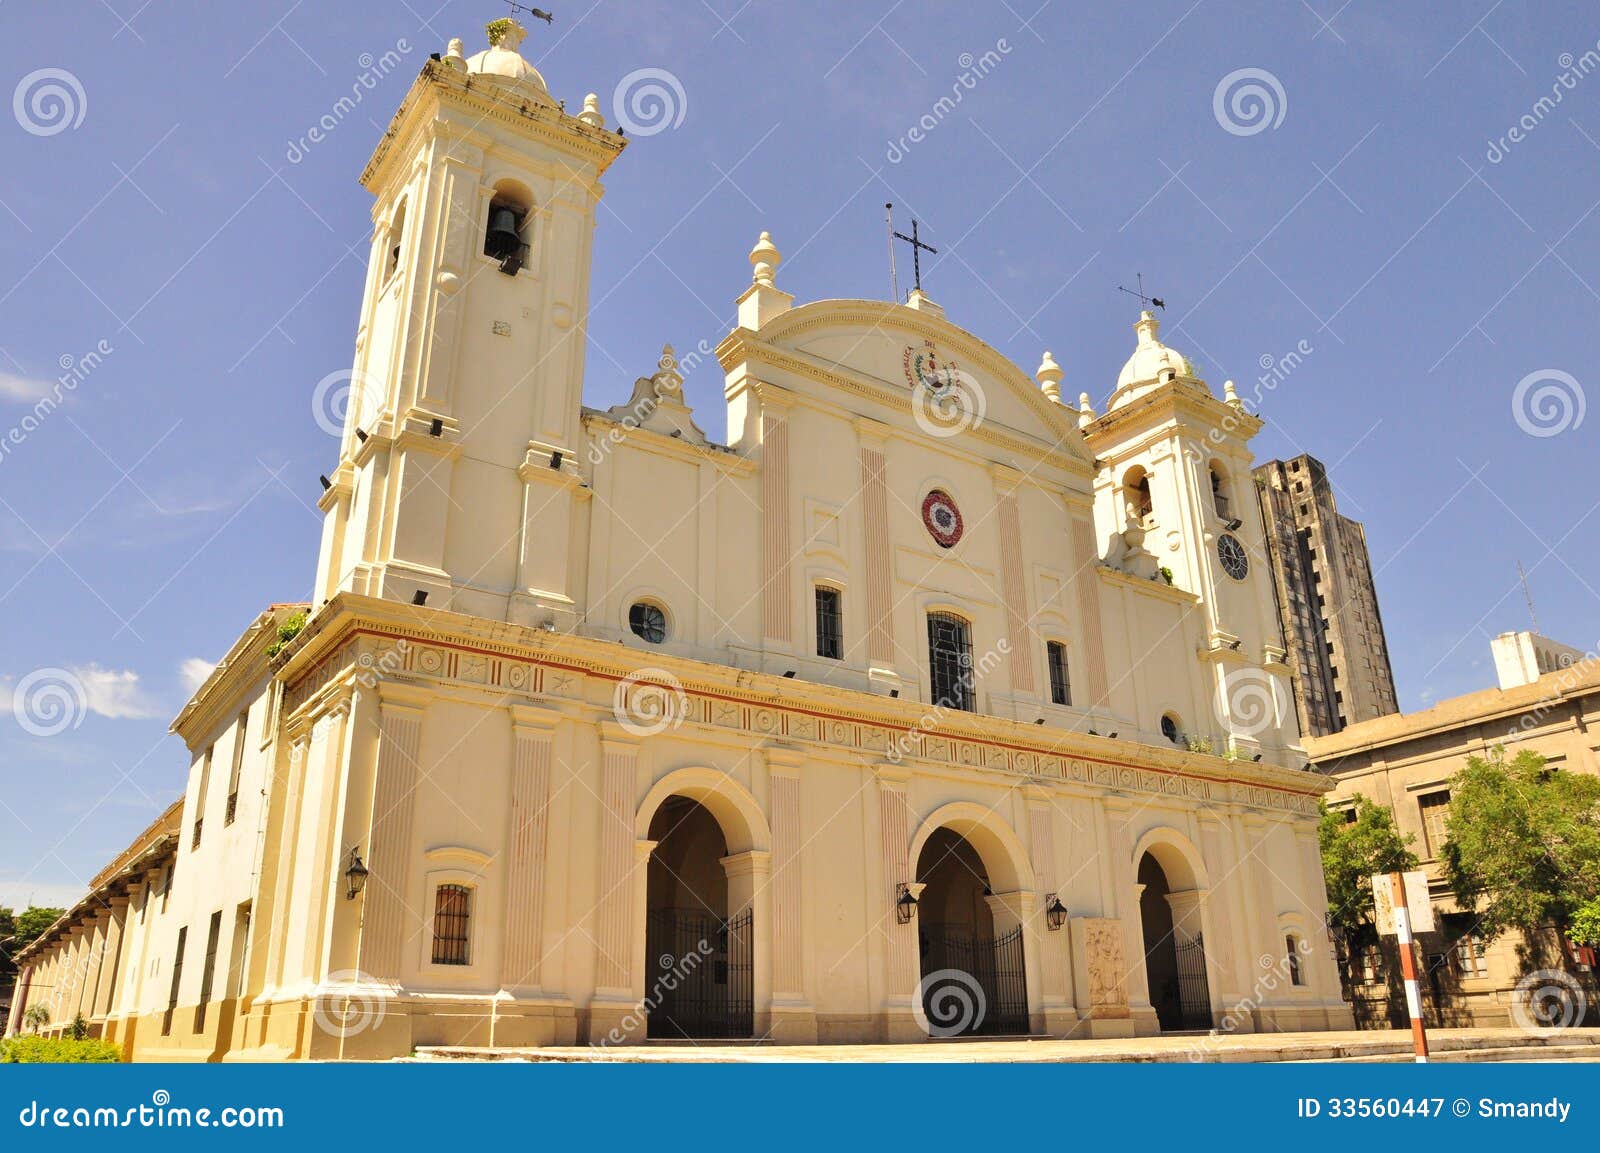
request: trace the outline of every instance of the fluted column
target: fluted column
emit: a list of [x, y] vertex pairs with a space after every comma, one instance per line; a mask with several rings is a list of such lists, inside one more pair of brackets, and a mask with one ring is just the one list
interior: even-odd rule
[[543, 949], [544, 893], [548, 879], [546, 865], [553, 735], [560, 716], [546, 709], [512, 706], [513, 746], [506, 882], [506, 906], [502, 972], [502, 985], [507, 988], [537, 992], [541, 984]]
[[369, 977], [397, 983], [402, 975], [403, 951], [418, 914], [408, 904], [408, 882], [411, 875], [415, 796], [420, 775], [419, 757], [421, 727], [424, 710], [417, 699], [390, 695], [388, 683], [380, 685], [379, 728], [368, 861], [369, 874], [363, 897], [364, 904], [359, 969]]
[[596, 913], [595, 936], [597, 952], [596, 981], [599, 993], [612, 997], [629, 998], [633, 995], [632, 964], [634, 925], [634, 870], [645, 866], [635, 861], [634, 799], [637, 771], [638, 738], [609, 722], [602, 725], [602, 757], [600, 855], [601, 881]]

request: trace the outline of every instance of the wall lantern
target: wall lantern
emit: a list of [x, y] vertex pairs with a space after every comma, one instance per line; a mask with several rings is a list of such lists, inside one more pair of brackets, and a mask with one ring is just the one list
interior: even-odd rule
[[917, 897], [913, 894], [909, 885], [901, 882], [897, 887], [897, 896], [895, 907], [897, 922], [902, 925], [909, 924], [916, 910], [918, 903]]
[[1068, 915], [1068, 909], [1061, 901], [1058, 894], [1051, 894], [1046, 901], [1045, 910], [1048, 929], [1055, 932], [1063, 927]]
[[352, 900], [363, 890], [370, 871], [359, 856], [359, 847], [354, 847], [350, 853], [350, 861], [345, 873], [347, 884], [347, 900]]

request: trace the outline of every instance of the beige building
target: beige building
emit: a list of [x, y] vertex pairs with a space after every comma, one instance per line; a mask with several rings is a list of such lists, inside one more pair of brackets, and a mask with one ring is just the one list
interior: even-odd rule
[[1254, 474], [1282, 630], [1287, 649], [1300, 728], [1306, 736], [1324, 736], [1363, 721], [1398, 712], [1398, 704], [1363, 526], [1339, 513], [1323, 463], [1306, 454], [1287, 461], [1274, 460], [1256, 467]]
[[[906, 304], [832, 299], [798, 305], [779, 285], [780, 251], [763, 233], [717, 358], [724, 374], [730, 444], [711, 443], [686, 405], [671, 348], [607, 410], [582, 407], [590, 261], [602, 175], [624, 148], [592, 96], [571, 116], [521, 55], [517, 30], [468, 60], [457, 43], [423, 68], [363, 175], [376, 224], [342, 446], [321, 498], [325, 521], [309, 623], [279, 647], [295, 606], [274, 607], [249, 627], [174, 723], [194, 757], [170, 870], [153, 909], [144, 854], [124, 868], [141, 945], [111, 962], [93, 1024], [143, 1058], [394, 1056], [428, 1044], [620, 1043], [713, 1036], [809, 1041], [897, 1040], [958, 1033], [1114, 1036], [1181, 1028], [1298, 1029], [1349, 1025], [1326, 935], [1315, 809], [1326, 779], [1305, 771], [1258, 516], [1232, 493], [1249, 483], [1256, 421], [1228, 388], [1219, 400], [1144, 314], [1104, 411], [1060, 403], [1064, 371], [1047, 351], [1032, 378], [915, 291]], [[91, 906], [23, 956], [27, 977], [77, 969]]]
[[[1329, 804], [1350, 803], [1358, 793], [1389, 808], [1429, 875], [1437, 929], [1418, 938], [1425, 969], [1422, 984], [1432, 1020], [1444, 1024], [1504, 1025], [1510, 1023], [1517, 982], [1529, 971], [1563, 967], [1560, 943], [1553, 932], [1531, 941], [1510, 933], [1491, 943], [1475, 931], [1475, 917], [1459, 907], [1441, 874], [1451, 779], [1471, 756], [1487, 757], [1499, 746], [1511, 757], [1524, 748], [1539, 752], [1552, 768], [1589, 774], [1600, 770], [1600, 663], [1591, 656], [1561, 667], [1552, 656], [1550, 671], [1511, 684], [1445, 700], [1419, 712], [1389, 716], [1348, 727], [1336, 735], [1306, 740], [1306, 750], [1318, 770], [1337, 779]], [[1405, 1006], [1399, 989], [1390, 987], [1385, 959], [1375, 950], [1356, 958], [1355, 1014], [1360, 1022], [1405, 1021]], [[1527, 633], [1502, 635], [1493, 642], [1498, 664], [1503, 651], [1578, 652]], [[1592, 974], [1579, 972], [1590, 1002], [1599, 1006]]]

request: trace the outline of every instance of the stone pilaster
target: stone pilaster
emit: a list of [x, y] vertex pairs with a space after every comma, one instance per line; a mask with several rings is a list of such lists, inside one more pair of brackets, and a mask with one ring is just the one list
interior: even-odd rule
[[553, 734], [560, 715], [541, 709], [513, 706], [513, 745], [506, 881], [506, 910], [501, 983], [507, 988], [534, 992], [540, 989], [543, 953], [544, 893], [548, 880], [546, 858]]

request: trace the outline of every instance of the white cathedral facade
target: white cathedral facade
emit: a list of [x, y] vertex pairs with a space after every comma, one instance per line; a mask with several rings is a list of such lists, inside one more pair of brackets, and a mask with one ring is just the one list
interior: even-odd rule
[[[92, 897], [25, 956], [20, 1001], [75, 987], [97, 1030], [142, 1058], [394, 1057], [428, 1045], [634, 1044], [662, 1037], [858, 1043], [963, 1034], [1099, 1037], [1218, 1027], [1239, 1031], [1349, 1027], [1328, 936], [1315, 819], [1324, 780], [1304, 769], [1250, 471], [1256, 418], [1200, 381], [1146, 312], [1103, 411], [1061, 399], [1062, 370], [1047, 352], [1031, 377], [915, 291], [906, 302], [795, 299], [781, 288], [781, 253], [764, 232], [717, 359], [725, 377], [729, 444], [711, 443], [686, 404], [670, 348], [648, 376], [589, 387], [616, 407], [583, 406], [591, 258], [602, 176], [626, 144], [590, 98], [575, 116], [558, 105], [505, 28], [497, 46], [466, 59], [458, 44], [423, 67], [363, 174], [376, 223], [340, 456], [327, 478], [313, 603], [263, 612], [176, 720], [195, 760], [181, 814], [102, 873]], [[309, 619], [285, 644], [278, 631], [303, 611]]]

